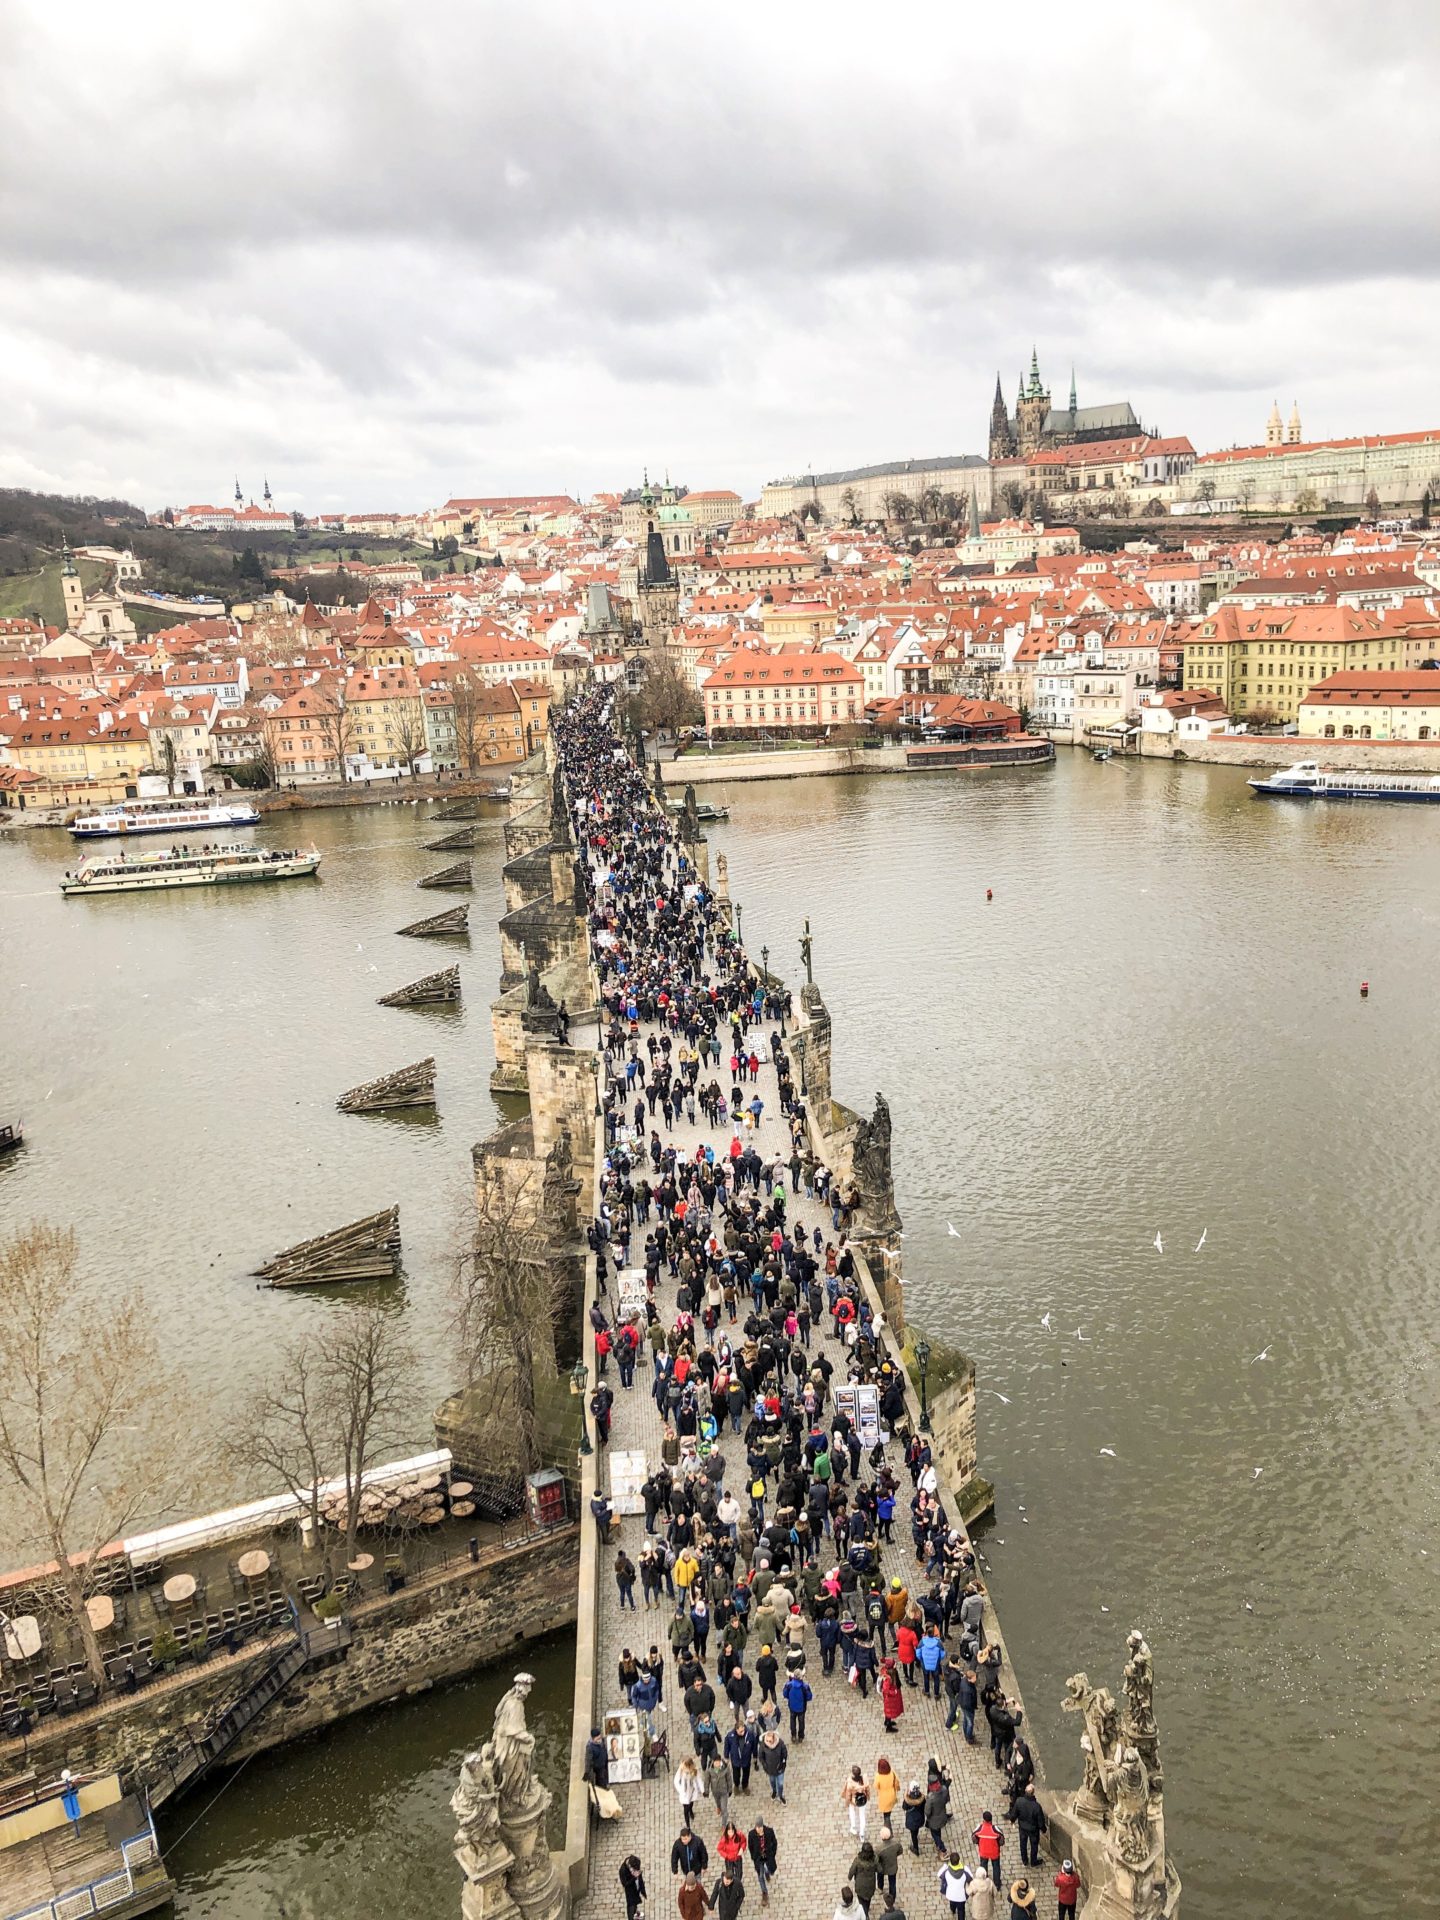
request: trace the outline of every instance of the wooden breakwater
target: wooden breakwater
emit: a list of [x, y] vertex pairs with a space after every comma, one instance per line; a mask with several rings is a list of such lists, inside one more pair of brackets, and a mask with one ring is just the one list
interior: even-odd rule
[[273, 1288], [395, 1278], [402, 1262], [398, 1206], [393, 1206], [328, 1233], [306, 1240], [278, 1253], [254, 1271], [257, 1278]]
[[389, 994], [379, 997], [378, 1004], [390, 1007], [413, 1007], [457, 1002], [461, 997], [460, 971], [458, 965], [429, 974]]
[[351, 1089], [340, 1096], [336, 1104], [340, 1111], [350, 1114], [435, 1106], [435, 1061], [432, 1056]]

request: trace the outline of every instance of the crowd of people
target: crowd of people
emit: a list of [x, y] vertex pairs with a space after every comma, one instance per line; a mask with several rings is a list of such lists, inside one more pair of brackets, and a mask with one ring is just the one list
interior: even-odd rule
[[[942, 1702], [948, 1735], [991, 1751], [1000, 1821], [988, 1807], [966, 1837], [942, 1753], [909, 1770], [883, 1753], [837, 1767], [837, 1827], [854, 1850], [834, 1904], [835, 1919], [902, 1920], [902, 1860], [930, 1860], [926, 1896], [973, 1920], [1035, 1915], [1044, 1827], [1021, 1710], [1001, 1686], [1002, 1650], [986, 1634], [986, 1595], [973, 1548], [943, 1495], [926, 1435], [909, 1428], [902, 1375], [848, 1245], [854, 1204], [815, 1152], [787, 1044], [789, 995], [752, 968], [682, 836], [611, 729], [611, 693], [601, 688], [554, 719], [600, 989], [604, 1138], [600, 1212], [591, 1225], [597, 1376], [588, 1407], [603, 1452], [619, 1394], [650, 1394], [662, 1437], [639, 1492], [644, 1531], [633, 1553], [618, 1540], [611, 1498], [598, 1490], [592, 1508], [622, 1608], [636, 1613], [636, 1639], [618, 1657], [617, 1686], [642, 1723], [649, 1762], [672, 1766], [679, 1827], [668, 1864], [682, 1920], [735, 1920], [752, 1889], [763, 1908], [785, 1870], [786, 1818], [824, 1819], [815, 1804], [788, 1815], [787, 1766], [842, 1687], [875, 1704], [877, 1746], [904, 1741], [907, 1693]], [[645, 1908], [647, 1863], [631, 1853], [619, 1870], [629, 1920]], [[1061, 1920], [1073, 1914], [1080, 1887], [1068, 1860], [1052, 1879]], [[586, 1776], [609, 1786], [607, 1745], [593, 1729]], [[1001, 1866], [1013, 1829], [1021, 1870], [1007, 1885]], [[700, 1836], [696, 1808], [709, 1801], [715, 1838]], [[640, 1634], [638, 1611], [657, 1615], [654, 1632]]]

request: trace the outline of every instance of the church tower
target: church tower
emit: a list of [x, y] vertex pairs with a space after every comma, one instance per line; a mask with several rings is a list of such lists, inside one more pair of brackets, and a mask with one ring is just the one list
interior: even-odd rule
[[997, 373], [989, 433], [989, 459], [995, 461], [1013, 457], [1016, 451], [1014, 434], [1004, 402], [999, 372]]
[[269, 488], [268, 475], [264, 476], [263, 499], [265, 508], [269, 508], [273, 505], [271, 489]]
[[1041, 447], [1044, 442], [1044, 427], [1050, 412], [1050, 392], [1044, 386], [1039, 373], [1037, 352], [1032, 346], [1032, 362], [1028, 381], [1022, 380], [1021, 396], [1017, 402], [1015, 429], [1019, 454], [1027, 457]]
[[1302, 435], [1301, 420], [1298, 407], [1298, 399], [1292, 403], [1292, 410], [1286, 430], [1286, 443], [1292, 445], [1298, 445], [1302, 443]]
[[1266, 446], [1278, 446], [1283, 444], [1283, 432], [1282, 421], [1277, 399], [1273, 403], [1267, 423], [1265, 441]]
[[244, 505], [244, 499], [237, 475], [235, 479], [234, 500], [235, 504], [238, 508]]
[[63, 554], [61, 584], [67, 632], [77, 633], [82, 624], [85, 611], [85, 598], [84, 589], [68, 545], [68, 539], [64, 539], [62, 549]]
[[641, 619], [641, 644], [647, 647], [668, 645], [671, 630], [679, 619], [679, 583], [671, 568], [665, 551], [663, 535], [658, 531], [653, 518], [647, 521], [646, 547], [637, 582]]

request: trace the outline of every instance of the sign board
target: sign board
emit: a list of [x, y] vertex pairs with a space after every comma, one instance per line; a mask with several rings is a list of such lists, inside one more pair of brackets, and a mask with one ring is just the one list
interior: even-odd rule
[[615, 1284], [616, 1310], [618, 1319], [623, 1322], [638, 1314], [643, 1321], [648, 1300], [648, 1291], [645, 1270], [641, 1268], [625, 1268], [618, 1274]]
[[881, 1434], [878, 1387], [873, 1384], [852, 1383], [837, 1387], [834, 1391], [834, 1399], [837, 1410], [844, 1412], [854, 1425], [863, 1447], [870, 1448], [880, 1442]]
[[642, 1778], [642, 1739], [638, 1713], [634, 1708], [607, 1710], [603, 1717], [603, 1735], [607, 1753], [610, 1784], [637, 1782]]
[[644, 1505], [641, 1489], [647, 1476], [646, 1456], [643, 1450], [617, 1451], [612, 1450], [609, 1455], [611, 1507], [616, 1514], [631, 1515], [643, 1513]]

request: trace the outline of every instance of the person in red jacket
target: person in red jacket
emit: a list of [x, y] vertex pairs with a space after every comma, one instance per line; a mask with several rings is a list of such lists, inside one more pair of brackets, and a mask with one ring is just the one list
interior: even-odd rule
[[1058, 1920], [1075, 1920], [1076, 1909], [1080, 1887], [1080, 1880], [1070, 1859], [1065, 1859], [1060, 1872], [1054, 1877], [1058, 1906]]
[[1003, 1832], [995, 1825], [990, 1809], [982, 1813], [982, 1820], [972, 1834], [972, 1839], [976, 1845], [982, 1870], [988, 1872], [996, 1888], [1001, 1886], [1000, 1857], [1004, 1842]]
[[882, 1661], [879, 1688], [886, 1732], [896, 1732], [897, 1723], [904, 1710], [904, 1701], [900, 1681], [893, 1659], [888, 1658]]
[[907, 1683], [913, 1687], [918, 1684], [915, 1667], [918, 1649], [918, 1637], [914, 1626], [903, 1620], [896, 1629], [897, 1653], [900, 1669]]

